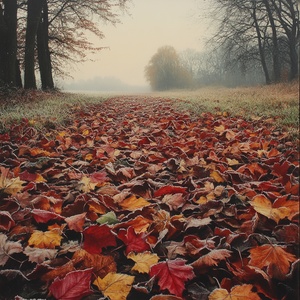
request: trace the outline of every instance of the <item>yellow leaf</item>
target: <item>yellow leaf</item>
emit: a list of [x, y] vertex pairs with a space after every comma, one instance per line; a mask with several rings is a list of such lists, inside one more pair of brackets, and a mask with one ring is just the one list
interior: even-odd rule
[[250, 205], [254, 208], [254, 210], [263, 215], [269, 218], [274, 220], [277, 223], [282, 219], [289, 216], [289, 215], [291, 211], [289, 208], [285, 207], [273, 208], [272, 205], [271, 201], [268, 199], [263, 195], [258, 195], [254, 197], [252, 201], [250, 201]]
[[149, 273], [150, 269], [151, 266], [159, 262], [159, 257], [155, 254], [150, 253], [152, 252], [146, 251], [148, 252], [134, 254], [136, 253], [130, 252], [127, 256], [127, 258], [132, 260], [137, 263], [133, 266], [132, 270], [141, 273]]
[[80, 182], [79, 180], [79, 189], [84, 192], [87, 193], [91, 191], [92, 190], [94, 190], [97, 184], [98, 183], [93, 183], [89, 177], [85, 176], [83, 176], [81, 180]]
[[226, 158], [229, 166], [232, 166], [240, 164], [239, 163], [239, 161], [235, 159]]
[[82, 135], [86, 136], [90, 134], [90, 133], [89, 129], [85, 129], [84, 131], [83, 129]]
[[37, 176], [35, 180], [35, 182], [39, 183], [44, 182], [46, 182], [46, 180], [41, 174], [37, 174]]
[[224, 125], [222, 125], [214, 127], [214, 129], [215, 131], [220, 133], [221, 135], [225, 130], [225, 129]]
[[97, 286], [99, 289], [104, 295], [104, 296], [108, 297], [112, 300], [126, 300], [127, 296], [129, 293], [131, 289], [134, 280], [134, 276], [131, 276], [124, 274], [113, 273], [109, 273], [102, 279], [99, 277], [92, 283]]
[[93, 160], [93, 155], [94, 154], [90, 153], [86, 155], [85, 158], [86, 161], [90, 161]]
[[240, 286], [235, 286], [231, 289], [230, 293], [225, 289], [216, 289], [210, 294], [208, 299], [211, 300], [259, 300], [261, 299], [258, 295], [257, 293], [251, 291], [253, 287], [253, 286], [249, 284], [245, 284]]
[[57, 136], [64, 137], [68, 134], [67, 133], [66, 131], [62, 131], [57, 134], [59, 135]]
[[142, 197], [138, 198], [134, 195], [133, 195], [128, 198], [127, 198], [121, 202], [120, 201], [120, 206], [122, 206], [122, 208], [130, 210], [134, 210], [145, 207], [150, 205], [150, 203], [143, 198]]
[[212, 171], [210, 175], [210, 177], [212, 177], [216, 182], [220, 183], [225, 181], [221, 175], [218, 171]]
[[26, 182], [21, 180], [20, 179], [19, 177], [13, 178], [11, 178], [11, 179], [7, 177], [9, 172], [9, 170], [2, 167], [1, 167], [0, 186], [0, 190], [2, 189], [5, 193], [10, 194], [14, 196], [15, 195], [23, 189], [22, 183], [23, 184]]
[[61, 246], [60, 245], [62, 237], [60, 234], [60, 230], [56, 229], [52, 229], [54, 230], [44, 232], [36, 230], [33, 232], [28, 242], [29, 246], [33, 246], [37, 248], [44, 248], [53, 249], [57, 246]]

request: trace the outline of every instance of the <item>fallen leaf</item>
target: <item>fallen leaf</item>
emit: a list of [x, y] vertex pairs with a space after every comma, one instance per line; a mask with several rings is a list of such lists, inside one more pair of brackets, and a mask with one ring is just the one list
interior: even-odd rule
[[274, 220], [277, 224], [281, 219], [283, 219], [289, 216], [290, 212], [291, 212], [289, 208], [285, 207], [273, 208], [272, 205], [271, 201], [263, 195], [257, 195], [249, 202], [252, 207], [259, 213], [269, 218]]
[[86, 212], [84, 212], [84, 213], [72, 216], [65, 219], [66, 223], [67, 223], [69, 228], [77, 232], [82, 232], [85, 221], [86, 216]]
[[54, 229], [53, 230], [42, 232], [43, 231], [34, 230], [34, 231], [31, 235], [28, 241], [28, 245], [34, 247], [43, 249], [44, 248], [53, 249], [58, 246], [60, 246], [61, 241], [62, 237], [60, 233], [60, 230]]
[[159, 261], [159, 257], [157, 255], [147, 251], [146, 252], [140, 253], [134, 254], [136, 253], [130, 252], [127, 256], [127, 258], [132, 260], [136, 263], [135, 264], [132, 268], [132, 271], [136, 271], [140, 273], [147, 273], [147, 275], [150, 271], [150, 267], [155, 264]]
[[110, 228], [106, 225], [102, 225], [98, 226], [96, 225], [92, 225], [84, 230], [83, 233], [83, 249], [92, 254], [98, 254], [102, 253], [102, 249], [111, 246], [116, 246], [116, 240], [114, 234], [112, 233]]
[[106, 224], [111, 225], [119, 223], [119, 221], [116, 215], [113, 211], [111, 211], [103, 215], [96, 220], [97, 223], [102, 224]]
[[183, 198], [183, 194], [179, 193], [174, 193], [176, 194], [167, 194], [163, 197], [162, 202], [163, 203], [167, 204], [169, 206], [170, 210], [175, 210], [181, 207], [185, 204], [185, 199]]
[[208, 299], [211, 300], [244, 300], [259, 300], [261, 299], [257, 293], [256, 292], [252, 292], [253, 286], [249, 284], [243, 284], [245, 285], [238, 286], [234, 286], [229, 293], [226, 289], [216, 289], [209, 295]]
[[127, 255], [131, 252], [143, 252], [151, 249], [150, 248], [149, 244], [146, 242], [145, 238], [146, 238], [143, 233], [137, 234], [136, 234], [134, 229], [131, 225], [127, 230], [123, 229], [120, 229], [118, 234], [118, 238], [123, 241], [126, 246], [125, 254]]
[[44, 249], [37, 248], [33, 248], [29, 246], [27, 246], [24, 250], [24, 254], [28, 256], [29, 257], [29, 261], [32, 262], [40, 264], [46, 260], [47, 259], [53, 259], [56, 255], [58, 251], [55, 249], [48, 249], [42, 248]]
[[111, 272], [116, 272], [117, 268], [116, 263], [113, 256], [96, 254], [91, 254], [86, 251], [82, 249], [80, 249], [75, 252], [72, 258], [72, 260], [74, 264], [77, 268], [79, 267], [82, 269], [93, 268], [93, 274], [102, 278]]
[[165, 186], [158, 189], [158, 190], [154, 192], [154, 197], [159, 197], [168, 194], [172, 194], [183, 193], [183, 195], [186, 191], [186, 189], [185, 187], [171, 186]]
[[0, 211], [0, 230], [3, 231], [10, 231], [13, 226], [15, 225], [15, 221], [13, 219], [11, 215], [8, 211]]
[[192, 266], [186, 265], [186, 260], [181, 259], [171, 260], [159, 263], [151, 267], [150, 272], [150, 277], [155, 276], [158, 278], [158, 282], [161, 291], [167, 289], [171, 293], [177, 296], [181, 297], [183, 292], [185, 288], [185, 282], [194, 278], [195, 276]]
[[6, 240], [8, 239], [7, 236], [1, 233], [0, 234], [0, 266], [4, 266], [11, 256], [11, 255], [15, 253], [19, 253], [23, 251], [23, 248], [20, 242], [15, 242]]
[[22, 185], [26, 182], [21, 180], [20, 179], [19, 177], [13, 178], [9, 178], [9, 169], [3, 168], [5, 167], [0, 167], [1, 174], [0, 179], [0, 191], [3, 190], [4, 192], [13, 196], [22, 191], [23, 190], [23, 186]]
[[102, 279], [99, 277], [93, 282], [104, 295], [104, 296], [108, 297], [112, 300], [126, 300], [127, 296], [129, 293], [132, 287], [133, 282], [135, 277], [124, 274], [113, 273], [109, 273]]
[[289, 272], [291, 263], [296, 261], [297, 259], [294, 255], [286, 251], [285, 247], [269, 244], [265, 244], [267, 245], [259, 246], [255, 247], [249, 250], [250, 254], [250, 258], [249, 265], [251, 265], [263, 269], [265, 268], [267, 273], [270, 277], [275, 278], [280, 280], [284, 279]]
[[135, 195], [131, 195], [131, 196], [127, 198], [120, 202], [119, 203], [120, 206], [124, 209], [126, 209], [132, 211], [136, 210], [143, 207], [148, 206], [151, 204], [143, 198], [141, 197], [137, 198]]
[[32, 212], [33, 218], [34, 218], [36, 222], [41, 223], [46, 223], [50, 221], [50, 220], [54, 220], [58, 221], [60, 220], [64, 220], [64, 217], [60, 215], [53, 212], [48, 211], [39, 209], [33, 209]]
[[69, 273], [62, 279], [57, 279], [50, 285], [49, 289], [53, 296], [54, 297], [59, 300], [67, 300], [65, 299], [79, 300], [86, 296], [90, 295], [93, 292], [90, 288], [92, 269], [82, 270], [74, 271]]
[[232, 252], [226, 249], [213, 249], [215, 250], [211, 250], [209, 253], [202, 256], [195, 261], [191, 264], [195, 269], [200, 270], [202, 269], [200, 268], [211, 266], [217, 266], [219, 262], [226, 259], [227, 258], [231, 257]]
[[88, 176], [83, 176], [81, 180], [79, 181], [78, 186], [79, 190], [84, 191], [82, 192], [88, 193], [96, 188], [97, 184], [97, 182], [92, 181], [91, 178], [87, 177]]

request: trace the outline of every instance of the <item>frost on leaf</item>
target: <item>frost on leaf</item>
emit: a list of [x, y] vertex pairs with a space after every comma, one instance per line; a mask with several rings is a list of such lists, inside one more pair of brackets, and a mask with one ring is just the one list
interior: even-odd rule
[[244, 300], [260, 300], [261, 299], [259, 295], [257, 293], [253, 292], [252, 291], [253, 286], [248, 284], [246, 284], [239, 286], [235, 286], [232, 288], [230, 292], [229, 292], [225, 289], [217, 289], [212, 292], [209, 296], [208, 300]]
[[127, 296], [131, 290], [134, 279], [134, 276], [127, 275], [125, 274], [113, 273], [109, 273], [102, 279], [99, 277], [93, 282], [104, 295], [112, 300], [126, 300]]
[[57, 299], [66, 299], [79, 300], [88, 295], [92, 293], [91, 288], [90, 290], [91, 278], [92, 273], [90, 268], [85, 270], [74, 271], [69, 273], [62, 279], [56, 279], [51, 285], [49, 289], [53, 296]]
[[24, 254], [25, 254], [29, 257], [29, 261], [32, 262], [38, 263], [39, 264], [46, 260], [47, 259], [52, 259], [56, 256], [57, 252], [57, 250], [53, 249], [45, 249], [35, 248], [27, 246], [24, 250]]
[[15, 253], [19, 253], [23, 251], [23, 249], [22, 245], [18, 242], [7, 241], [7, 236], [1, 233], [0, 234], [0, 266], [4, 266], [9, 259], [11, 255]]
[[134, 252], [143, 252], [147, 250], [150, 250], [150, 245], [146, 242], [145, 237], [143, 233], [137, 234], [135, 232], [133, 227], [132, 226], [127, 229], [128, 230], [122, 229], [120, 230], [118, 234], [118, 238], [123, 241], [126, 246], [126, 250], [125, 251], [126, 255], [133, 251]]
[[161, 262], [151, 267], [150, 276], [156, 276], [158, 279], [158, 283], [162, 291], [166, 289], [171, 293], [177, 296], [181, 297], [185, 287], [185, 282], [194, 278], [195, 276], [192, 266], [186, 265], [186, 261], [182, 259], [177, 259], [175, 260], [170, 260], [165, 262]]
[[1, 190], [5, 193], [13, 195], [13, 196], [22, 191], [23, 187], [22, 185], [26, 182], [19, 179], [21, 178], [17, 177], [15, 178], [10, 178], [9, 173], [9, 169], [3, 168], [5, 167], [0, 167], [1, 174], [0, 177], [0, 193], [1, 191]]
[[284, 279], [289, 272], [291, 263], [297, 261], [296, 257], [285, 250], [284, 247], [275, 245], [266, 244], [266, 245], [256, 247], [249, 250], [250, 254], [250, 258], [249, 265], [251, 265], [262, 269], [266, 269], [268, 275], [273, 278], [280, 279]]
[[288, 207], [284, 207], [274, 208], [273, 209], [271, 201], [268, 199], [263, 195], [256, 195], [250, 203], [251, 206], [259, 213], [269, 218], [274, 220], [277, 224], [281, 219], [288, 217], [291, 211]]
[[154, 254], [148, 251], [141, 253], [134, 254], [136, 253], [130, 252], [127, 256], [127, 258], [133, 260], [135, 263], [136, 264], [132, 267], [132, 271], [136, 271], [140, 273], [149, 273], [150, 269], [151, 266], [155, 264], [159, 261], [159, 256], [158, 258], [157, 254]]
[[53, 249], [58, 246], [60, 246], [61, 241], [62, 237], [59, 230], [55, 229], [51, 229], [53, 230], [43, 232], [41, 231], [35, 230], [30, 237], [28, 241], [29, 246], [33, 246], [34, 247], [43, 249], [44, 248]]

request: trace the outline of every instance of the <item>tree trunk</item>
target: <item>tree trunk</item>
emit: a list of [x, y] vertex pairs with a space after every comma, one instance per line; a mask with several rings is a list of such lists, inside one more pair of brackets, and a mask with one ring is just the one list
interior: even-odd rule
[[0, 3], [0, 86], [4, 85], [5, 79], [5, 54], [6, 38], [5, 40], [6, 32], [6, 26], [5, 24], [2, 6]]
[[26, 39], [25, 48], [25, 72], [24, 85], [25, 89], [37, 89], [35, 74], [35, 44], [38, 27], [40, 21], [43, 3], [41, 0], [28, 0], [27, 17]]
[[43, 1], [43, 10], [37, 33], [38, 60], [40, 72], [42, 88], [44, 90], [50, 90], [54, 89], [54, 85], [52, 73], [52, 65], [50, 52], [49, 47], [49, 38], [48, 29], [49, 25], [48, 16], [48, 5], [47, 0], [40, 0]]
[[263, 0], [265, 6], [267, 11], [269, 20], [272, 32], [272, 52], [273, 66], [274, 78], [274, 82], [279, 82], [281, 78], [281, 69], [279, 55], [279, 48], [278, 44], [277, 31], [273, 14], [270, 5], [269, 0]]
[[[288, 40], [289, 44], [290, 69], [289, 81], [297, 78], [299, 71], [298, 61], [297, 44], [298, 43], [297, 38], [299, 34], [299, 10], [296, 1], [290, 0], [282, 0], [277, 3], [277, 1], [272, 0], [272, 3], [276, 11], [281, 27], [283, 28]], [[283, 15], [284, 12], [288, 14], [290, 20], [287, 22]], [[284, 4], [284, 10], [282, 7]]]
[[266, 84], [270, 84], [271, 82], [267, 66], [264, 49], [262, 42], [262, 38], [259, 25], [258, 22], [256, 12], [256, 4], [253, 0], [253, 10], [252, 15], [256, 32], [257, 36], [258, 45], [260, 57], [260, 59], [264, 73], [266, 82]]
[[4, 20], [7, 28], [5, 46], [6, 50], [5, 57], [5, 82], [9, 85], [15, 87], [16, 85], [16, 72], [17, 50], [17, 11], [18, 7], [17, 4], [17, 0], [4, 0]]

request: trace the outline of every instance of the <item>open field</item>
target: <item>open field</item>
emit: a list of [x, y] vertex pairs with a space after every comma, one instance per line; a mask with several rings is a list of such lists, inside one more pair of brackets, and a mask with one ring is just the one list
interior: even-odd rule
[[[299, 121], [299, 101], [298, 82], [290, 84], [280, 84], [267, 86], [253, 87], [228, 88], [218, 87], [208, 87], [195, 90], [184, 90], [148, 93], [143, 95], [184, 100], [185, 101], [178, 101], [179, 108], [191, 110], [196, 113], [209, 112], [220, 114], [239, 116], [249, 120], [256, 120], [260, 118], [264, 119], [273, 118], [276, 125], [283, 129], [288, 131], [294, 138], [298, 135]], [[63, 124], [67, 123], [71, 116], [74, 108], [82, 108], [86, 107], [90, 104], [94, 104], [103, 101], [111, 96], [117, 96], [102, 93], [85, 95], [81, 94], [67, 94], [63, 93], [45, 94], [31, 92], [32, 94], [28, 93], [24, 96], [17, 94], [7, 101], [0, 100], [0, 130], [4, 131], [12, 122], [19, 121], [23, 118], [30, 120], [33, 124], [39, 128], [55, 124]]]
[[206, 112], [210, 112], [219, 114], [224, 112], [230, 115], [241, 116], [248, 120], [260, 118], [264, 119], [271, 118], [275, 118], [276, 124], [280, 127], [284, 127], [293, 135], [297, 134], [299, 127], [299, 86], [297, 81], [291, 84], [280, 84], [267, 86], [253, 87], [228, 88], [218, 87], [212, 87], [204, 88], [192, 91], [180, 91], [153, 93], [157, 96], [186, 100], [185, 102], [180, 102], [179, 106], [193, 111], [197, 113]]

